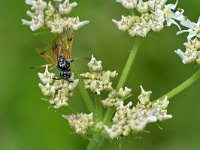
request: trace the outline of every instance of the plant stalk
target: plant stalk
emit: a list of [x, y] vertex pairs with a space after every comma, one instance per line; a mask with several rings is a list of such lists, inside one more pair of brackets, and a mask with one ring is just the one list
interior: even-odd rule
[[[130, 54], [128, 58], [125, 66], [119, 81], [116, 88], [118, 90], [122, 87], [123, 87], [125, 83], [130, 71], [134, 61], [137, 53], [138, 51], [139, 45], [139, 41], [136, 39], [132, 48]], [[107, 124], [111, 119], [114, 113], [115, 109], [115, 107], [110, 107], [106, 112], [104, 120], [104, 123]]]
[[190, 86], [199, 79], [200, 79], [200, 69], [198, 70], [189, 78], [184, 82], [172, 90], [166, 94], [157, 99], [157, 100], [161, 100], [165, 98], [167, 95], [168, 99], [174, 98], [173, 97], [180, 93], [188, 87]]
[[103, 116], [103, 112], [101, 100], [101, 96], [99, 95], [95, 95], [95, 99], [96, 111], [96, 122], [98, 122], [102, 120]]
[[94, 112], [95, 108], [94, 110], [94, 105], [91, 98], [88, 93], [85, 87], [84, 86], [83, 80], [82, 80], [80, 76], [76, 70], [75, 66], [73, 66], [73, 70], [78, 78], [79, 80], [79, 82], [78, 87], [80, 92], [87, 107], [89, 111], [90, 112]]
[[102, 136], [98, 134], [94, 134], [89, 144], [90, 145], [88, 145], [86, 150], [100, 150], [105, 140], [106, 139]]

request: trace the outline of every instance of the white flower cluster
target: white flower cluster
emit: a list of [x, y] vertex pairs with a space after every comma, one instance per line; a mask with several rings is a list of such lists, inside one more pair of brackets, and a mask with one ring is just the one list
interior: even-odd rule
[[147, 124], [153, 122], [160, 121], [172, 118], [172, 115], [168, 115], [167, 112], [167, 107], [169, 103], [167, 97], [163, 100], [158, 100], [154, 102], [150, 102], [150, 96], [151, 92], [150, 91], [146, 92], [141, 86], [141, 93], [138, 97], [139, 101], [136, 106], [132, 106], [132, 102], [130, 102], [126, 105], [124, 105], [124, 101], [118, 101], [117, 103], [117, 107], [116, 112], [113, 118], [113, 123], [111, 127], [110, 128], [104, 124], [104, 128], [108, 134], [112, 139], [117, 138], [121, 136], [127, 136], [132, 133], [143, 131]]
[[175, 51], [181, 58], [183, 63], [186, 64], [190, 63], [195, 62], [198, 64], [200, 64], [200, 16], [197, 22], [197, 23], [192, 22], [188, 19], [183, 20], [181, 23], [184, 26], [188, 28], [187, 30], [183, 30], [178, 32], [177, 34], [182, 34], [180, 33], [188, 32], [187, 40], [189, 40], [183, 45], [186, 47], [186, 51], [184, 52], [179, 49]]
[[142, 15], [138, 16], [134, 16], [128, 15], [130, 16], [124, 16], [122, 15], [121, 21], [117, 21], [113, 19], [113, 21], [121, 31], [128, 31], [129, 34], [134, 37], [135, 36], [146, 37], [148, 33], [152, 30], [152, 31], [157, 32], [161, 31], [165, 25], [166, 23], [166, 26], [170, 26], [174, 23], [180, 30], [180, 28], [179, 24], [175, 20], [180, 21], [184, 19], [183, 12], [183, 10], [175, 10], [178, 3], [174, 4], [166, 4], [166, 0], [151, 0], [144, 2], [141, 0], [116, 0], [116, 1], [121, 3], [125, 8], [130, 9], [136, 9]]
[[92, 57], [89, 63], [88, 62], [88, 67], [90, 70], [90, 72], [84, 73], [80, 75], [84, 78], [83, 80], [86, 88], [89, 89], [96, 94], [100, 95], [101, 91], [105, 90], [110, 91], [113, 89], [112, 86], [112, 82], [110, 80], [115, 77], [117, 76], [117, 75], [116, 71], [110, 72], [112, 71], [103, 71], [102, 63], [101, 61], [97, 61], [92, 55]]
[[109, 94], [107, 98], [104, 100], [102, 100], [102, 105], [105, 107], [117, 106], [117, 102], [119, 101], [123, 101], [124, 100], [130, 96], [131, 96], [132, 89], [130, 89], [126, 87], [124, 88], [126, 89], [121, 88], [117, 91], [113, 89]]
[[93, 113], [89, 114], [85, 114], [81, 113], [76, 115], [72, 114], [74, 115], [69, 115], [65, 116], [63, 115], [64, 118], [67, 119], [71, 127], [73, 127], [75, 129], [76, 133], [81, 134], [85, 134], [92, 125], [94, 124], [93, 119]]
[[33, 20], [29, 21], [22, 19], [22, 23], [25, 25], [27, 25], [31, 27], [29, 28], [33, 31], [37, 30], [45, 26], [48, 28], [50, 28], [52, 33], [61, 33], [68, 28], [72, 28], [73, 30], [77, 30], [81, 27], [89, 23], [89, 21], [79, 21], [79, 17], [63, 17], [63, 15], [67, 15], [71, 12], [73, 8], [77, 6], [77, 2], [69, 3], [69, 0], [59, 0], [54, 0], [53, 4], [54, 3], [56, 5], [52, 5], [52, 2], [53, 1], [49, 1], [48, 3], [42, 0], [26, 0], [26, 4], [33, 6], [31, 8], [31, 10], [34, 12], [28, 11], [27, 10], [27, 15], [31, 17], [31, 19]]
[[43, 94], [48, 97], [49, 101], [50, 104], [54, 106], [54, 108], [60, 108], [66, 106], [68, 106], [68, 101], [71, 96], [74, 89], [77, 85], [79, 81], [78, 78], [76, 81], [74, 78], [72, 74], [71, 79], [70, 77], [69, 81], [63, 80], [54, 80], [54, 78], [55, 74], [48, 71], [48, 67], [47, 65], [44, 73], [38, 73], [38, 75], [41, 81], [41, 83], [39, 83], [39, 87], [40, 87]]

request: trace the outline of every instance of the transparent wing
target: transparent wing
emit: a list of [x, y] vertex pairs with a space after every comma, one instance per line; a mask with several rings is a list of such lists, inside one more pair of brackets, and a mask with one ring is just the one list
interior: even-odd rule
[[37, 48], [36, 50], [39, 55], [46, 60], [46, 61], [54, 66], [58, 65], [57, 64], [57, 58], [51, 47], [47, 47], [42, 49]]

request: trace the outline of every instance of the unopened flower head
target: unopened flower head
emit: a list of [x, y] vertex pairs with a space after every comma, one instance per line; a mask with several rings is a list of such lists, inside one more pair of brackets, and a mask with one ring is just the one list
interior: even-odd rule
[[31, 18], [31, 21], [29, 21], [22, 19], [22, 23], [25, 25], [27, 25], [31, 27], [29, 28], [33, 31], [37, 30], [43, 27], [46, 27], [50, 29], [52, 33], [62, 33], [65, 29], [70, 28], [74, 29], [72, 30], [77, 30], [83, 26], [89, 23], [89, 21], [81, 21], [80, 22], [79, 17], [72, 17], [64, 16], [63, 18], [63, 15], [67, 15], [71, 12], [73, 8], [77, 6], [77, 4], [76, 2], [70, 3], [69, 0], [63, 0], [65, 1], [60, 0], [56, 0], [54, 3], [55, 5], [52, 4], [52, 1], [49, 1], [48, 3], [42, 0], [26, 0], [26, 2], [27, 4], [32, 6], [31, 9], [34, 12], [27, 11], [28, 16], [32, 17]]
[[172, 118], [172, 115], [168, 115], [167, 112], [167, 107], [169, 103], [167, 97], [163, 100], [158, 100], [154, 102], [150, 102], [150, 96], [151, 92], [149, 91], [146, 92], [141, 86], [141, 93], [139, 97], [138, 98], [139, 100], [136, 106], [133, 106], [132, 102], [130, 102], [126, 105], [125, 106], [124, 101], [117, 101], [116, 110], [116, 112], [113, 118], [113, 123], [111, 127], [104, 125], [104, 128], [108, 134], [112, 139], [117, 138], [121, 136], [127, 136], [132, 133], [143, 131], [148, 123], [155, 122], [158, 120], [160, 121]]
[[71, 96], [74, 89], [77, 85], [79, 81], [78, 79], [74, 79], [74, 78], [73, 74], [68, 81], [66, 80], [54, 80], [55, 74], [48, 71], [48, 67], [47, 65], [44, 73], [38, 73], [38, 75], [41, 81], [41, 83], [39, 83], [39, 87], [40, 87], [42, 92], [44, 96], [47, 96], [50, 104], [54, 106], [54, 108], [60, 108], [66, 106], [68, 106], [68, 101]]
[[122, 3], [123, 6], [128, 9], [132, 9], [136, 8], [139, 13], [142, 15], [138, 16], [133, 16], [135, 15], [129, 16], [124, 16], [122, 15], [121, 21], [117, 21], [113, 19], [113, 22], [117, 25], [118, 29], [124, 31], [128, 31], [129, 34], [134, 37], [135, 36], [146, 37], [148, 33], [152, 30], [152, 31], [157, 32], [161, 31], [165, 25], [166, 23], [166, 26], [170, 26], [174, 24], [180, 29], [181, 29], [179, 23], [178, 25], [177, 21], [181, 21], [185, 18], [183, 14], [184, 10], [176, 10], [177, 3], [178, 1], [174, 4], [166, 4], [166, 0], [150, 0], [145, 2], [142, 0], [135, 0], [137, 1], [131, 0], [118, 0], [116, 1]]
[[114, 72], [107, 70], [109, 71], [104, 71], [102, 66], [102, 62], [101, 61], [97, 61], [95, 57], [92, 56], [92, 57], [89, 63], [88, 62], [88, 67], [90, 71], [91, 72], [83, 73], [80, 75], [84, 78], [83, 80], [86, 88], [89, 89], [96, 94], [98, 94], [98, 95], [104, 90], [110, 91], [114, 88], [112, 88], [112, 84], [111, 79], [112, 79], [117, 76], [117, 75], [116, 71], [112, 71]]
[[64, 118], [67, 119], [71, 127], [73, 127], [75, 129], [76, 133], [81, 134], [85, 134], [88, 130], [89, 129], [91, 128], [94, 123], [93, 118], [93, 113], [89, 114], [85, 114], [81, 113], [76, 115], [75, 114], [71, 115], [66, 115], [68, 116], [63, 115]]
[[122, 101], [131, 96], [132, 89], [130, 89], [126, 87], [124, 88], [125, 89], [121, 88], [117, 91], [113, 89], [108, 95], [108, 97], [104, 100], [102, 100], [102, 103], [104, 107], [106, 107], [117, 106], [117, 102], [120, 101]]

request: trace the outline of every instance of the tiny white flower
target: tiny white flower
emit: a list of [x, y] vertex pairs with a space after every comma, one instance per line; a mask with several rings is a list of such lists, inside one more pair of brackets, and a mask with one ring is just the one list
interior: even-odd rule
[[149, 25], [149, 24], [144, 21], [142, 22], [141, 23], [137, 25], [132, 27], [129, 31], [129, 34], [134, 37], [135, 36], [146, 37], [148, 33], [149, 33], [151, 29]]
[[62, 33], [64, 29], [65, 21], [64, 22], [63, 18], [58, 17], [54, 17], [54, 21], [53, 22], [49, 21], [51, 22], [48, 22], [48, 26], [50, 27], [52, 33]]
[[32, 5], [32, 8], [30, 9], [35, 10], [44, 10], [46, 8], [47, 4], [45, 1], [41, 0], [26, 0], [26, 4], [31, 5]]
[[168, 0], [149, 0], [148, 3], [150, 9], [153, 10], [162, 9], [162, 8], [167, 1]]
[[145, 104], [149, 102], [150, 101], [150, 97], [152, 93], [151, 91], [147, 91], [147, 92], [144, 90], [142, 86], [140, 86], [141, 90], [141, 93], [138, 97], [139, 101], [141, 104]]
[[186, 64], [194, 62], [197, 58], [198, 54], [197, 56], [198, 53], [196, 49], [192, 50], [188, 49], [187, 48], [185, 52], [184, 52], [179, 49], [174, 52], [178, 55], [179, 55], [182, 60], [183, 64]]
[[181, 30], [180, 26], [175, 20], [181, 21], [184, 18], [183, 13], [184, 12], [180, 12], [178, 11], [174, 12], [174, 10], [175, 10], [178, 3], [178, 1], [174, 4], [172, 4], [164, 5], [164, 8], [162, 9], [157, 9], [155, 12], [155, 13], [159, 20], [165, 20], [167, 24], [167, 26], [171, 26], [172, 24], [176, 25], [179, 29], [180, 30]]
[[125, 87], [124, 91], [123, 88], [120, 88], [118, 92], [118, 95], [121, 97], [126, 97], [131, 94], [132, 90], [132, 89]]
[[139, 0], [116, 0], [116, 2], [118, 2], [122, 4], [126, 9], [132, 9], [136, 8], [138, 1]]
[[200, 16], [197, 22], [198, 23], [194, 23], [187, 19], [184, 21], [184, 19], [181, 23], [182, 25], [189, 28], [188, 30], [183, 30], [176, 33], [178, 34], [182, 34], [180, 33], [188, 32], [189, 34], [187, 38], [188, 38], [188, 40], [192, 39], [192, 38], [196, 37], [200, 38]]
[[62, 14], [69, 14], [72, 10], [73, 8], [77, 6], [77, 3], [76, 2], [70, 3], [69, 4], [69, 0], [65, 0], [62, 4], [59, 4], [59, 13]]
[[184, 45], [186, 48], [187, 49], [193, 50], [194, 49], [199, 50], [200, 48], [200, 40], [199, 42], [198, 38], [194, 38], [196, 39], [191, 39], [187, 41], [189, 42], [185, 42]]
[[88, 130], [94, 123], [93, 118], [93, 113], [89, 114], [85, 114], [81, 113], [76, 115], [75, 114], [71, 115], [66, 115], [68, 116], [63, 115], [64, 118], [67, 119], [71, 127], [73, 127], [75, 129], [76, 133], [81, 134], [85, 134]]
[[44, 22], [44, 16], [43, 12], [39, 11], [40, 12], [33, 13], [29, 11], [27, 11], [27, 15], [28, 15], [33, 19], [30, 21], [28, 21], [24, 19], [22, 19], [22, 23], [23, 25], [27, 25], [31, 27], [29, 28], [33, 31], [40, 29], [42, 26], [43, 28]]
[[49, 84], [44, 85], [40, 83], [39, 82], [39, 86], [43, 94], [43, 95], [47, 96], [51, 96], [55, 94], [55, 88], [48, 83]]
[[89, 69], [94, 72], [97, 72], [102, 70], [103, 69], [102, 65], [102, 61], [97, 61], [95, 57], [92, 55], [92, 57], [89, 63], [88, 64]]
[[55, 10], [55, 9], [51, 3], [51, 2], [50, 0], [47, 6], [47, 8], [45, 12], [45, 14], [48, 16], [46, 17], [50, 17], [54, 14]]
[[143, 2], [143, 0], [139, 0], [139, 4], [138, 2], [137, 7], [138, 12], [143, 13], [147, 12], [149, 7], [148, 6], [148, 2]]
[[38, 73], [38, 75], [42, 83], [45, 85], [49, 83], [50, 84], [55, 80], [53, 79], [55, 75], [54, 73], [50, 73], [48, 70], [48, 65], [46, 65], [45, 72], [43, 73]]
[[120, 21], [117, 21], [113, 19], [112, 20], [117, 26], [119, 30], [126, 31], [129, 29], [130, 29], [131, 25], [132, 27], [133, 21], [133, 20], [131, 16], [123, 16], [122, 14], [122, 17]]
[[66, 19], [68, 20], [67, 21], [68, 27], [72, 27], [74, 29], [72, 30], [77, 30], [83, 26], [89, 23], [89, 21], [79, 21], [79, 17], [72, 18], [70, 17]]

